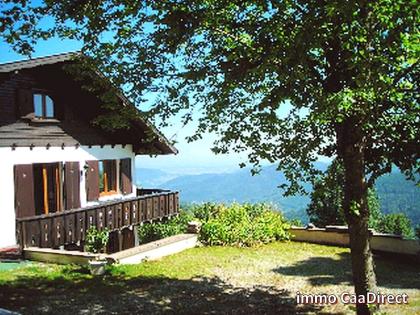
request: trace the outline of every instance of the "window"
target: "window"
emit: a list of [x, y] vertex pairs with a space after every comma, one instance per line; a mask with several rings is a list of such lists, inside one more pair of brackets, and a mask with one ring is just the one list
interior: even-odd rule
[[35, 117], [40, 118], [54, 118], [54, 103], [50, 96], [44, 93], [34, 93], [33, 96], [33, 101], [34, 107]]
[[52, 213], [62, 210], [62, 177], [61, 175], [62, 167], [61, 163], [42, 163], [42, 164], [33, 164], [33, 182], [34, 188], [35, 210], [35, 215]]
[[117, 165], [116, 160], [101, 160], [98, 165], [99, 171], [99, 188], [100, 196], [115, 194], [117, 193]]
[[80, 208], [80, 169], [79, 162], [68, 162], [64, 164], [62, 162], [50, 163], [20, 164], [14, 166], [15, 192], [15, 206], [17, 218], [40, 215], [57, 212], [65, 210]]

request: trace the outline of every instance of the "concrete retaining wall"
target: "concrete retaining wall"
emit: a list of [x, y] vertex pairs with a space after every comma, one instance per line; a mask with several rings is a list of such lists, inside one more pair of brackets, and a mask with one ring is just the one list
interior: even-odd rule
[[[328, 226], [325, 228], [311, 228], [293, 227], [289, 230], [293, 236], [292, 240], [296, 241], [321, 244], [348, 247], [349, 245], [349, 239], [348, 228], [343, 226]], [[420, 257], [420, 241], [416, 240], [408, 240], [396, 235], [376, 233], [377, 232], [372, 231], [370, 241], [371, 247], [373, 251], [416, 256]]]
[[30, 260], [38, 261], [43, 262], [61, 264], [69, 264], [88, 265], [89, 260], [95, 259], [98, 255], [77, 251], [62, 250], [54, 249], [40, 248], [30, 247], [24, 249], [24, 258]]
[[177, 253], [189, 248], [194, 248], [197, 244], [197, 234], [180, 234], [160, 240], [142, 245], [107, 256], [111, 259], [118, 263], [123, 264], [135, 264], [140, 263], [145, 260], [152, 260]]
[[101, 256], [107, 259], [109, 263], [132, 264], [136, 264], [146, 260], [151, 260], [156, 259], [176, 253], [180, 252], [186, 249], [194, 247], [197, 245], [197, 234], [180, 234], [160, 240], [115, 253], [110, 255], [104, 254], [93, 254], [84, 252], [64, 250], [29, 247], [24, 249], [24, 259], [50, 263], [63, 264], [69, 264], [88, 265], [89, 261]]

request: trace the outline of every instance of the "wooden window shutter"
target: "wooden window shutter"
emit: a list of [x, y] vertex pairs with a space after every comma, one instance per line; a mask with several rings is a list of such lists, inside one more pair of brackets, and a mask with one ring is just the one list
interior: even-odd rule
[[120, 169], [121, 186], [121, 190], [122, 194], [131, 194], [132, 192], [132, 185], [131, 164], [131, 160], [132, 159], [129, 158], [121, 160]]
[[66, 202], [65, 206], [66, 210], [71, 209], [80, 208], [80, 171], [79, 162], [66, 162], [65, 167], [65, 184]]
[[34, 187], [33, 176], [33, 169], [32, 164], [27, 164], [23, 165], [15, 165], [14, 170], [15, 201], [16, 218], [20, 218], [27, 217], [35, 215]]
[[32, 90], [28, 89], [19, 89], [17, 98], [19, 115], [22, 118], [33, 118], [35, 117], [33, 100], [33, 95]]
[[86, 161], [88, 168], [87, 166], [86, 175], [86, 186], [87, 200], [89, 201], [93, 201], [98, 200], [99, 196], [99, 168], [97, 159], [92, 161]]
[[54, 110], [56, 118], [61, 121], [65, 119], [65, 113], [67, 101], [64, 96], [62, 96], [54, 94], [55, 95], [50, 95], [54, 103]]

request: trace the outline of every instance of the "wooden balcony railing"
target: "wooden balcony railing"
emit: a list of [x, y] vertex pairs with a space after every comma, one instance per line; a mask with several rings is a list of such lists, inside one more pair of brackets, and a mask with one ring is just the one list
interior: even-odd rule
[[90, 226], [95, 226], [99, 231], [107, 228], [111, 231], [119, 230], [130, 226], [171, 216], [179, 213], [179, 197], [178, 192], [173, 192], [167, 191], [158, 193], [143, 195], [127, 199], [115, 201], [105, 202], [98, 205], [78, 209], [17, 219], [17, 236], [18, 242], [22, 248], [29, 247], [57, 248], [64, 245], [75, 244], [85, 241], [85, 235]]

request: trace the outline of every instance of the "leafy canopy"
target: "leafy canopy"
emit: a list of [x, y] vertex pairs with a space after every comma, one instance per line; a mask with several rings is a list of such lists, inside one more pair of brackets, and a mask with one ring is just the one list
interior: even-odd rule
[[[341, 225], [345, 224], [345, 218], [343, 206], [344, 194], [344, 169], [341, 163], [336, 158], [328, 168], [325, 174], [322, 178], [315, 180], [311, 194], [311, 200], [306, 210], [311, 222], [320, 227], [328, 225]], [[375, 188], [373, 187], [368, 190], [367, 197], [367, 201], [369, 212], [369, 227], [379, 231], [378, 226], [381, 216], [380, 206], [378, 197]]]
[[[249, 161], [257, 166], [262, 159], [278, 163], [292, 182], [289, 192], [295, 192], [299, 187], [297, 181], [310, 178], [317, 173], [311, 165], [321, 155], [333, 158], [339, 151], [337, 135], [344, 121], [351, 117], [362, 129], [362, 139], [368, 184], [372, 185], [377, 176], [390, 171], [393, 163], [410, 176], [413, 170], [419, 171], [420, 109], [418, 103], [419, 12], [416, 0], [342, 1], [228, 1], [222, 0], [192, 1], [123, 1], [119, 0], [63, 1], [42, 1], [40, 5], [5, 0], [0, 10], [0, 32], [2, 37], [18, 51], [30, 54], [34, 41], [54, 36], [83, 40], [83, 53], [93, 57], [100, 69], [134, 101], [142, 101], [146, 93], [155, 92], [150, 114], [158, 114], [165, 122], [171, 115], [181, 115], [184, 123], [198, 117], [197, 133], [189, 139], [194, 140], [211, 131], [220, 136], [213, 149], [217, 153], [249, 150]], [[50, 26], [38, 22], [47, 16], [55, 22]], [[292, 108], [285, 114], [282, 108], [287, 108], [290, 103]]]

